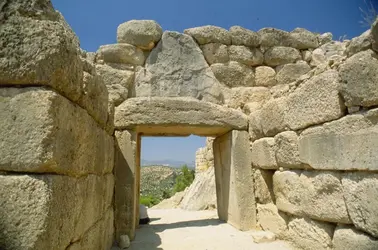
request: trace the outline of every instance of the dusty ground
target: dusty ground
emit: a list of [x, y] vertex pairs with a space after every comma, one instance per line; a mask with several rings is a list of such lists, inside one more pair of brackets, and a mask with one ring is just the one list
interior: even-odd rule
[[249, 232], [242, 232], [237, 230], [231, 226], [218, 220], [216, 211], [186, 211], [178, 209], [150, 209], [148, 212], [150, 217], [153, 221], [148, 225], [143, 225], [138, 229], [136, 238], [131, 245], [130, 250], [156, 250], [160, 249], [167, 250], [282, 250], [291, 249], [287, 243], [281, 241], [277, 241], [270, 243], [255, 244]]

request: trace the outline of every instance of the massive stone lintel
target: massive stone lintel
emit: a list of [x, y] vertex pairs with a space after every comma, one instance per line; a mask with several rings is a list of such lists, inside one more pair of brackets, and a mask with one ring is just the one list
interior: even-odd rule
[[132, 98], [127, 100], [117, 107], [115, 114], [115, 125], [117, 129], [136, 129], [137, 132], [147, 135], [188, 135], [193, 134], [207, 136], [211, 136], [223, 134], [231, 130], [247, 130], [248, 122], [248, 117], [239, 111], [214, 104], [197, 100], [193, 98], [179, 97], [170, 98], [158, 97], [144, 97], [142, 98]]

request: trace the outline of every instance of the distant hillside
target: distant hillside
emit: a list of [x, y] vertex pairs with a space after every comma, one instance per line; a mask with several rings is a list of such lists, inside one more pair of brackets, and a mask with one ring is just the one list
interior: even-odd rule
[[175, 184], [175, 180], [181, 169], [163, 166], [146, 166], [141, 168], [141, 196], [146, 196], [150, 195], [162, 199], [163, 193], [165, 191], [170, 192]]
[[195, 166], [195, 162], [189, 162], [172, 160], [168, 159], [164, 160], [148, 160], [142, 159], [141, 161], [141, 165], [144, 166], [167, 166], [175, 168], [179, 168], [184, 165], [186, 165], [190, 168], [194, 168]]

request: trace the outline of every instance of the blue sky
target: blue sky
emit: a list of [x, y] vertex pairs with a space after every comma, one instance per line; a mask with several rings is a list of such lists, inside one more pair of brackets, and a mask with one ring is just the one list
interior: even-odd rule
[[[264, 27], [274, 27], [289, 31], [297, 27], [301, 27], [318, 33], [333, 32], [335, 41], [345, 34], [349, 39], [359, 35], [367, 29], [359, 23], [362, 19], [359, 7], [366, 8], [364, 0], [237, 0], [230, 1], [214, 0], [193, 0], [189, 1], [169, 0], [145, 0], [141, 1], [113, 0], [53, 0], [52, 2], [55, 8], [60, 11], [78, 36], [80, 40], [82, 48], [88, 51], [96, 51], [99, 45], [116, 43], [116, 31], [119, 24], [132, 19], [154, 19], [166, 30], [182, 31], [187, 28], [205, 25], [214, 25], [226, 28], [237, 25], [256, 31]], [[205, 144], [205, 138], [191, 136], [186, 138], [145, 138], [142, 142], [142, 158], [153, 160], [171, 159], [189, 161], [194, 160], [194, 154], [197, 148]], [[377, 10], [378, 0], [372, 0]]]

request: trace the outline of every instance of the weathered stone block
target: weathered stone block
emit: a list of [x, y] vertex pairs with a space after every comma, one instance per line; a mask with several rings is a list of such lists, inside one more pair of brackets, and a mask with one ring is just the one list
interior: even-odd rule
[[131, 20], [126, 22], [119, 25], [117, 29], [117, 43], [126, 43], [131, 44], [145, 50], [151, 50], [160, 39], [162, 35], [162, 29], [160, 25], [156, 21], [150, 20]]
[[252, 144], [251, 150], [252, 154], [252, 162], [253, 166], [265, 169], [276, 169], [278, 168], [275, 156], [276, 146], [274, 138], [264, 138], [254, 141]]
[[295, 81], [296, 80], [301, 76], [305, 74], [311, 70], [310, 66], [304, 61], [299, 61], [295, 63], [291, 63], [283, 65], [281, 69], [280, 68], [276, 76], [277, 84], [288, 84]]
[[331, 249], [332, 245], [332, 237], [334, 229], [333, 225], [304, 218], [294, 218], [289, 222], [288, 227], [289, 228], [286, 239], [290, 241], [297, 247], [304, 250], [327, 250]]
[[210, 43], [208, 44], [202, 45], [201, 48], [205, 57], [205, 58], [209, 65], [216, 63], [225, 63], [229, 61], [229, 56], [227, 48], [227, 46], [219, 43]]
[[1, 88], [0, 93], [0, 135], [2, 143], [0, 145], [0, 170], [19, 172], [44, 172], [64, 174], [75, 176], [85, 175], [89, 173], [100, 174], [111, 172], [113, 167], [113, 140], [92, 118], [86, 111], [53, 91], [37, 88]]
[[378, 194], [378, 174], [368, 173], [357, 173], [349, 173], [343, 177], [342, 181], [344, 192], [344, 196], [347, 208], [351, 219], [355, 227], [364, 231], [375, 237], [378, 237], [378, 199], [376, 198]]
[[184, 33], [193, 37], [197, 42], [197, 43], [201, 45], [211, 43], [219, 43], [227, 45], [231, 45], [231, 37], [230, 32], [225, 29], [220, 27], [208, 25], [207, 26], [197, 27], [184, 30]]
[[153, 97], [149, 98], [132, 98], [127, 100], [116, 108], [115, 121], [115, 125], [117, 129], [136, 128], [139, 132], [150, 133], [168, 133], [185, 135], [186, 133], [191, 134], [216, 135], [221, 134], [233, 129], [247, 129], [248, 123], [248, 118], [242, 112], [229, 108], [206, 102], [199, 101], [193, 98], [168, 98]]
[[301, 133], [299, 140], [299, 155], [301, 161], [315, 169], [344, 170], [378, 170], [377, 159], [376, 155], [372, 153], [378, 147], [378, 131], [377, 122], [373, 119], [377, 119], [378, 115], [373, 115], [373, 110], [363, 115], [361, 114], [349, 115], [333, 122], [327, 123], [322, 126], [307, 129]]
[[377, 68], [378, 61], [377, 56], [371, 49], [366, 51], [360, 52], [347, 59], [340, 67], [339, 69], [341, 80], [342, 78], [341, 92], [345, 100], [346, 106], [363, 106], [368, 107], [378, 105], [378, 66]]
[[292, 94], [288, 96], [286, 105], [285, 120], [286, 123], [291, 130], [295, 130], [337, 119], [344, 115], [345, 108], [340, 99], [338, 90], [339, 84], [339, 77], [337, 72], [332, 69], [311, 78], [307, 81], [299, 86]]
[[278, 46], [277, 47], [273, 47], [267, 50], [264, 55], [264, 63], [269, 66], [273, 66], [272, 67], [294, 62], [301, 59], [302, 58], [300, 53], [299, 50], [295, 49], [296, 48]]
[[295, 48], [303, 50], [303, 49], [316, 48], [319, 46], [317, 36], [313, 33], [303, 28], [297, 28], [290, 32], [290, 35], [294, 42], [293, 41], [293, 45]]
[[50, 1], [33, 1], [32, 5], [30, 1], [13, 1], [2, 4], [1, 14], [3, 18], [0, 30], [0, 85], [43, 85], [52, 87], [70, 99], [76, 101], [80, 98], [82, 91], [83, 66], [81, 61], [78, 43], [78, 39], [66, 23], [60, 13], [55, 12]]
[[65, 250], [71, 250], [94, 249], [111, 249], [113, 243], [114, 225], [114, 215], [113, 208], [109, 208], [106, 212], [102, 219], [94, 224], [82, 237], [79, 241], [77, 241], [70, 245]]
[[219, 81], [229, 87], [239, 87], [237, 86], [251, 87], [255, 85], [255, 76], [252, 68], [238, 62], [231, 61], [228, 63], [223, 64], [217, 63], [211, 65], [211, 69], [216, 77]]
[[97, 62], [117, 63], [125, 64], [142, 65], [144, 64], [145, 58], [144, 54], [142, 50], [130, 44], [123, 43], [121, 44], [114, 44], [104, 45], [100, 46], [96, 53], [98, 54], [96, 58]]
[[[213, 143], [215, 172], [217, 196], [217, 206], [219, 218], [226, 221], [238, 229], [244, 231], [253, 229], [256, 225], [256, 206], [253, 188], [254, 188], [252, 176], [251, 157], [249, 146], [249, 137], [247, 131], [240, 131], [234, 130], [216, 138]], [[223, 183], [229, 183], [229, 185], [223, 185]]]
[[223, 97], [220, 89], [220, 85], [207, 63], [201, 50], [190, 35], [181, 34], [176, 32], [165, 31], [157, 47], [152, 50], [146, 62], [145, 69], [140, 68], [136, 74], [135, 79], [135, 92], [137, 97], [148, 96], [158, 96], [171, 97], [184, 96], [193, 97], [202, 100], [217, 103], [223, 103]]
[[291, 47], [293, 46], [295, 42], [288, 32], [279, 29], [271, 28], [264, 28], [259, 30], [257, 33], [260, 36], [261, 40], [261, 46], [264, 47], [269, 47], [280, 46]]
[[371, 31], [369, 30], [367, 30], [359, 36], [351, 39], [350, 43], [347, 47], [346, 52], [348, 56], [352, 56], [352, 55], [362, 51], [370, 49], [372, 46], [372, 40]]
[[270, 204], [257, 204], [257, 219], [258, 223], [262, 228], [264, 230], [270, 231], [277, 235], [278, 237], [283, 238], [287, 232], [288, 228], [287, 229], [288, 218], [284, 213], [280, 212], [277, 208], [273, 203], [268, 203]]
[[261, 40], [259, 35], [255, 32], [244, 28], [239, 26], [232, 26], [229, 30], [231, 36], [232, 44], [235, 45], [243, 45], [249, 47], [258, 47], [260, 44]]
[[232, 45], [228, 47], [229, 56], [231, 61], [235, 61], [244, 64], [248, 66], [253, 66], [262, 65], [262, 64], [264, 60], [264, 56], [261, 51], [257, 48], [248, 48], [244, 46], [240, 46]]
[[1, 209], [0, 218], [0, 247], [7, 249], [64, 249], [69, 246], [72, 242], [79, 240], [85, 232], [93, 226], [105, 213], [111, 205], [112, 201], [114, 186], [114, 179], [112, 173], [102, 177], [93, 175], [89, 175], [78, 179], [66, 176], [54, 175], [0, 175], [0, 205]]
[[274, 138], [276, 143], [276, 158], [278, 166], [286, 168], [300, 168], [301, 166], [301, 162], [299, 157], [298, 142], [298, 136], [295, 132], [291, 131], [286, 131], [276, 135]]
[[378, 240], [370, 236], [363, 233], [363, 232], [359, 231], [352, 227], [341, 226], [337, 226], [334, 234], [332, 243], [335, 250], [355, 249], [364, 250], [369, 250], [378, 249]]
[[262, 105], [271, 98], [270, 92], [268, 88], [262, 87], [236, 87], [231, 89], [231, 94], [229, 98], [230, 99], [226, 101], [227, 106], [235, 109], [239, 108], [243, 109], [244, 105], [251, 102], [258, 103]]
[[274, 69], [270, 67], [266, 66], [260, 66], [255, 68], [255, 76], [256, 86], [272, 86], [276, 85], [276, 73]]
[[279, 172], [277, 171], [273, 177], [273, 185], [276, 202], [278, 209], [299, 216], [307, 216], [314, 219], [325, 221], [340, 223], [351, 223], [348, 214], [344, 199], [343, 188], [340, 180], [341, 176], [337, 173], [329, 172], [319, 172], [305, 171], [301, 172], [297, 171], [287, 171]]
[[96, 70], [99, 75], [101, 75], [106, 86], [109, 94], [109, 101], [113, 103], [117, 106], [121, 103], [128, 98], [129, 91], [134, 81], [134, 72], [129, 70], [124, 70], [116, 69], [107, 65], [96, 64]]
[[273, 171], [254, 168], [253, 171], [254, 188], [256, 201], [259, 203], [264, 204], [275, 202], [275, 199], [273, 191]]
[[248, 130], [250, 137], [251, 142], [255, 142], [254, 141], [263, 137], [264, 137], [263, 128], [262, 129], [261, 118], [261, 112], [259, 109], [253, 108], [250, 113], [248, 118], [249, 122]]
[[90, 115], [102, 126], [100, 127], [105, 127], [108, 118], [108, 114], [107, 110], [108, 108], [108, 92], [106, 87], [102, 80], [102, 78], [96, 74], [92, 75], [84, 71], [83, 85], [83, 89], [84, 93], [79, 100], [79, 105], [85, 108]]

